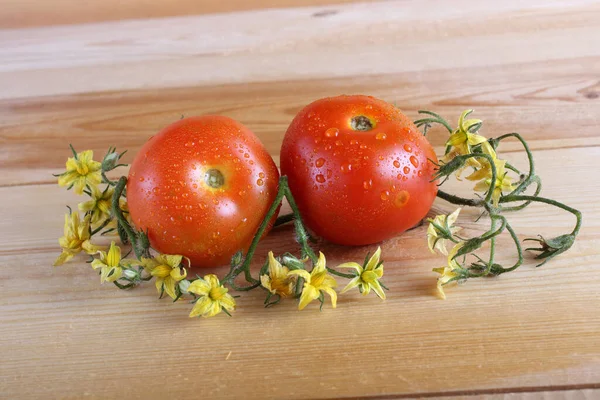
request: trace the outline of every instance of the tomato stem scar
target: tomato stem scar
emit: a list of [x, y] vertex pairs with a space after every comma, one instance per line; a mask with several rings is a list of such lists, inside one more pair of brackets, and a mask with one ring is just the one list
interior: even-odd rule
[[204, 179], [205, 182], [209, 187], [214, 188], [219, 188], [223, 186], [225, 181], [223, 174], [217, 169], [211, 168], [205, 172]]
[[358, 115], [360, 116], [356, 116], [351, 119], [350, 124], [352, 129], [358, 131], [368, 131], [374, 128], [373, 124], [369, 118], [363, 115]]

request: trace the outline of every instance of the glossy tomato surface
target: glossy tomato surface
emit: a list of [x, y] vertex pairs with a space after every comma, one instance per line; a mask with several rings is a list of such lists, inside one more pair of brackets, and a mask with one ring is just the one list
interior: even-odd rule
[[147, 230], [152, 247], [159, 252], [169, 254], [181, 254], [190, 257], [193, 267], [211, 267], [227, 264], [236, 251], [246, 249], [276, 195], [279, 175], [276, 165], [258, 138], [246, 127], [230, 118], [221, 116], [203, 116], [183, 119], [168, 126], [148, 141], [140, 150], [131, 166], [127, 187], [127, 197], [132, 220], [138, 229]]
[[378, 242], [394, 236], [412, 227], [425, 217], [436, 196], [438, 186], [431, 182], [434, 166], [430, 160], [437, 161], [433, 148], [411, 120], [389, 103], [367, 96], [339, 96], [315, 101], [301, 110], [291, 123], [284, 138], [281, 151], [281, 173], [288, 176], [290, 188], [306, 224], [316, 234], [332, 242], [345, 245], [362, 245]]

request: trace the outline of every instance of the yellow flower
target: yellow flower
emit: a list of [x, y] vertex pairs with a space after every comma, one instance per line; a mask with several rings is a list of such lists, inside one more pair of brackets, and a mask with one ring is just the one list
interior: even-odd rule
[[457, 283], [457, 278], [461, 276], [461, 271], [462, 269], [458, 263], [454, 258], [458, 251], [463, 245], [463, 243], [459, 243], [453, 247], [448, 256], [447, 261], [448, 265], [443, 267], [438, 268], [434, 268], [433, 271], [439, 273], [440, 275], [437, 280], [437, 289], [439, 294], [442, 299], [447, 299], [444, 290], [444, 286]]
[[91, 186], [91, 199], [85, 202], [79, 203], [78, 207], [80, 211], [91, 213], [91, 220], [92, 224], [97, 224], [103, 222], [105, 219], [110, 217], [112, 204], [111, 204], [114, 191], [109, 185], [103, 192], [96, 186]]
[[[505, 192], [513, 190], [512, 178], [508, 175], [505, 169], [505, 165], [506, 161], [497, 159], [494, 161], [496, 169], [496, 178], [495, 187], [493, 188], [492, 199], [494, 206], [498, 207], [499, 200], [503, 192]], [[491, 177], [482, 180], [475, 185], [474, 188], [475, 191], [486, 192], [490, 190], [491, 184]]]
[[[478, 169], [465, 178], [469, 180], [476, 181], [483, 179], [491, 178], [492, 172], [491, 164], [484, 159], [481, 159]], [[486, 154], [490, 156], [494, 162], [498, 159], [495, 151], [489, 143], [486, 141], [481, 144], [481, 148], [484, 154]]]
[[299, 304], [299, 310], [304, 309], [309, 303], [318, 298], [322, 300], [322, 292], [326, 293], [331, 297], [332, 307], [336, 309], [337, 295], [334, 289], [337, 285], [337, 283], [331, 275], [327, 274], [325, 257], [321, 251], [317, 262], [310, 273], [302, 269], [294, 270], [289, 272], [290, 275], [296, 275], [304, 279], [305, 281]]
[[209, 274], [201, 278], [197, 279], [190, 284], [188, 291], [200, 296], [194, 306], [189, 315], [191, 317], [195, 317], [199, 316], [206, 317], [211, 317], [216, 315], [225, 309], [225, 312], [234, 310], [236, 305], [234, 298], [228, 293], [228, 289], [222, 286], [217, 276], [213, 274]]
[[66, 163], [66, 171], [59, 176], [58, 183], [62, 187], [67, 186], [70, 188], [72, 185], [76, 194], [82, 194], [86, 186], [94, 187], [102, 182], [101, 173], [101, 163], [96, 161], [92, 160], [93, 155], [93, 151], [89, 150], [77, 154], [77, 156], [69, 158]]
[[121, 265], [121, 250], [113, 241], [108, 252], [100, 251], [100, 259], [94, 259], [91, 265], [94, 269], [101, 268], [101, 283], [107, 282], [113, 282], [119, 279], [122, 275], [123, 271]]
[[187, 274], [186, 269], [180, 266], [183, 256], [179, 255], [167, 255], [161, 254], [153, 258], [142, 258], [140, 263], [152, 276], [156, 277], [155, 285], [158, 292], [162, 293], [163, 291], [173, 299], [177, 299], [176, 286], [180, 281], [186, 278]]
[[353, 288], [358, 286], [360, 291], [364, 295], [368, 295], [372, 289], [381, 299], [385, 299], [386, 296], [380, 283], [379, 280], [383, 275], [383, 264], [380, 260], [381, 252], [381, 248], [379, 247], [366, 263], [364, 267], [355, 262], [350, 262], [339, 265], [338, 268], [351, 268], [355, 269], [357, 276], [350, 281], [347, 285], [340, 293], [344, 293]]
[[269, 262], [268, 273], [260, 276], [261, 285], [269, 291], [270, 293], [279, 295], [281, 297], [289, 297], [292, 293], [295, 280], [295, 276], [290, 276], [288, 268], [280, 264], [273, 256], [273, 252], [269, 252], [268, 257]]
[[473, 127], [481, 123], [482, 121], [478, 119], [464, 119], [474, 110], [466, 110], [461, 115], [458, 122], [458, 127], [451, 135], [445, 145], [453, 146], [457, 153], [463, 155], [471, 153], [471, 146], [477, 145], [486, 141], [486, 138], [480, 135], [469, 132]]
[[456, 233], [463, 228], [453, 226], [456, 221], [462, 208], [458, 208], [452, 213], [448, 215], [437, 215], [433, 220], [429, 219], [430, 223], [427, 230], [428, 247], [433, 254], [436, 248], [441, 254], [447, 255], [448, 253], [446, 247], [446, 240], [451, 238]]
[[78, 212], [73, 212], [73, 213], [65, 215], [64, 236], [59, 239], [59, 244], [63, 251], [54, 263], [54, 266], [58, 266], [63, 264], [72, 258], [76, 254], [84, 250], [88, 254], [94, 254], [102, 248], [94, 245], [90, 242], [90, 216], [84, 217], [83, 221], [80, 221], [80, 216]]

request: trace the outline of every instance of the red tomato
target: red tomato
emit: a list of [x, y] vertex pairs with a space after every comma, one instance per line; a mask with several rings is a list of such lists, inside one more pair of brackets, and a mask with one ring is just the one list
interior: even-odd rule
[[211, 267], [227, 264], [235, 251], [247, 249], [256, 231], [277, 194], [279, 174], [275, 163], [258, 138], [247, 128], [230, 118], [222, 116], [203, 116], [183, 119], [168, 126], [146, 143], [138, 153], [131, 167], [127, 187], [127, 197], [131, 218], [138, 229], [147, 230], [151, 245], [157, 251], [167, 254], [179, 254], [189, 257], [194, 267]]
[[436, 182], [430, 182], [435, 168], [431, 160], [438, 162], [433, 148], [412, 122], [395, 107], [381, 100], [366, 96], [339, 96], [315, 101], [301, 110], [291, 123], [284, 138], [281, 153], [281, 173], [288, 176], [291, 191], [295, 198], [306, 225], [318, 235], [334, 243], [346, 245], [361, 245], [375, 243], [392, 237], [417, 224], [428, 212], [437, 194]]

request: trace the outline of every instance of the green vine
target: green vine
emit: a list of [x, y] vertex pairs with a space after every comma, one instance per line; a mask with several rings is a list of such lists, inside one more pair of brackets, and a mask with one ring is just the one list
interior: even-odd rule
[[[439, 124], [448, 130], [451, 136], [447, 142], [444, 156], [436, 167], [434, 178], [443, 180], [440, 186], [452, 175], [459, 175], [470, 166], [474, 172], [466, 179], [479, 181], [475, 187], [476, 191], [486, 186], [485, 197], [467, 198], [440, 190], [436, 196], [454, 205], [481, 208], [483, 215], [487, 215], [491, 222], [490, 229], [482, 234], [468, 239], [461, 238], [448, 227], [435, 222], [444, 221], [450, 216], [441, 215], [430, 221], [428, 236], [431, 251], [441, 248], [433, 246], [440, 240], [449, 240], [455, 243], [448, 259], [448, 265], [434, 270], [439, 273], [438, 286], [441, 295], [445, 298], [444, 287], [450, 283], [463, 282], [469, 279], [490, 276], [496, 276], [513, 271], [523, 264], [525, 250], [539, 253], [534, 258], [542, 261], [536, 266], [541, 266], [549, 260], [566, 251], [572, 246], [579, 232], [582, 221], [581, 212], [560, 202], [539, 196], [542, 189], [542, 179], [536, 174], [534, 157], [526, 141], [519, 133], [513, 132], [494, 138], [486, 139], [478, 134], [483, 122], [479, 120], [465, 120], [472, 110], [462, 113], [457, 129], [450, 128], [450, 124], [437, 114], [424, 111], [419, 112], [429, 117], [414, 121], [417, 126]], [[523, 210], [533, 203], [543, 203], [573, 214], [575, 218], [575, 224], [572, 232], [550, 239], [546, 239], [540, 235], [536, 238], [527, 238], [523, 241], [535, 241], [539, 246], [523, 249], [518, 236], [504, 214]], [[518, 140], [527, 156], [528, 164], [528, 172], [524, 173], [514, 166], [497, 157], [501, 142], [511, 138]], [[495, 262], [496, 239], [506, 231], [514, 243], [517, 259], [511, 266], [505, 267]], [[486, 261], [475, 252], [489, 242], [489, 255]], [[523, 195], [532, 185], [534, 189], [532, 195]], [[517, 180], [513, 183], [510, 173], [517, 175]], [[478, 162], [469, 164], [470, 159], [474, 159]]]

